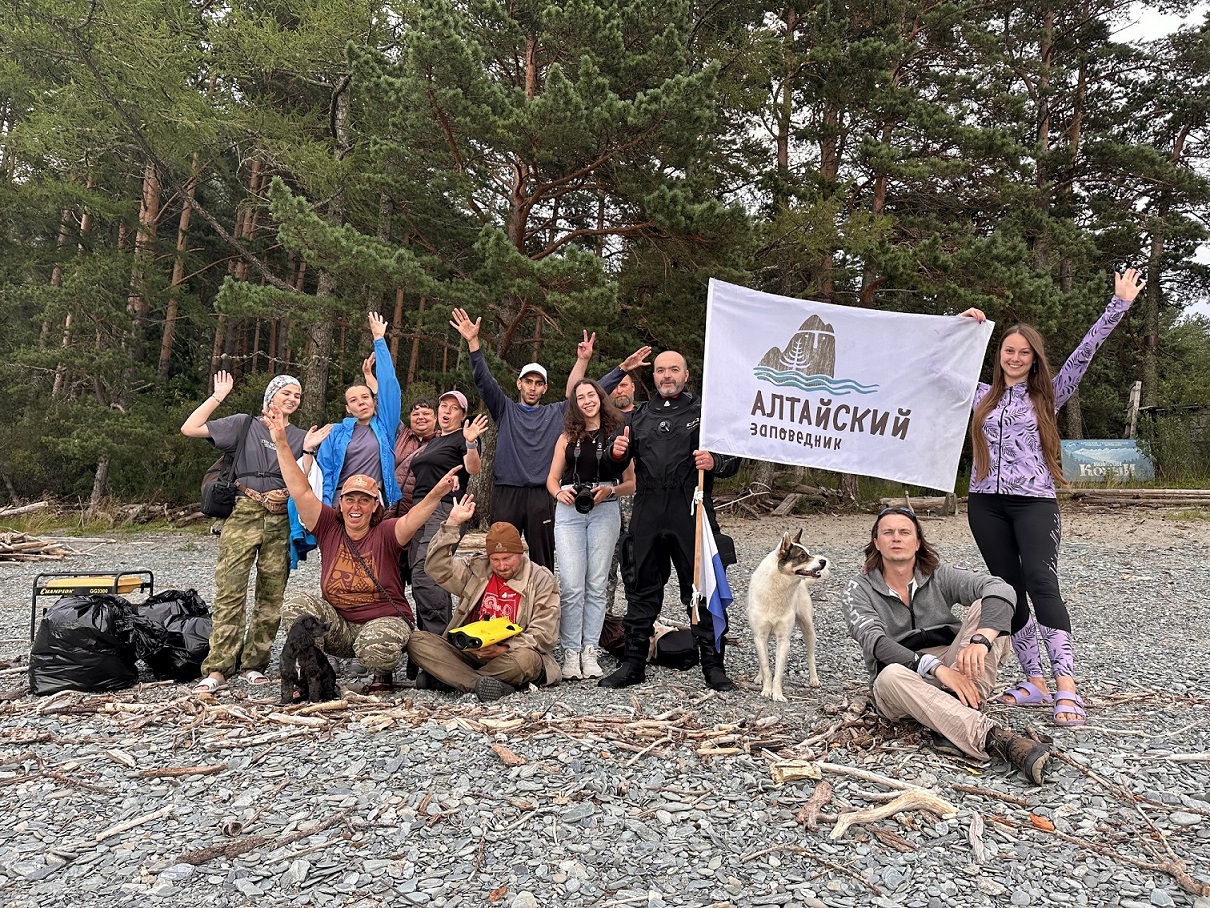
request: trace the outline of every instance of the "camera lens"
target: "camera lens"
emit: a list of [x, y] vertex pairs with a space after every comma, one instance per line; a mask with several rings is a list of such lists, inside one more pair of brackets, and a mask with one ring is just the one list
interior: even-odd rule
[[578, 486], [575, 498], [574, 505], [578, 513], [585, 514], [589, 513], [595, 505], [595, 500], [592, 487], [587, 485]]

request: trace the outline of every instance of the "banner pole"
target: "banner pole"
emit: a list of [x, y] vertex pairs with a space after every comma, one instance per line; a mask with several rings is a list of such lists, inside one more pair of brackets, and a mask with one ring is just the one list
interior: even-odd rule
[[690, 617], [692, 625], [697, 625], [699, 617], [699, 603], [702, 597], [701, 592], [705, 587], [704, 582], [703, 569], [707, 567], [701, 564], [701, 550], [704, 516], [704, 485], [705, 471], [698, 469], [697, 491], [694, 498], [695, 510], [694, 579], [694, 593]]

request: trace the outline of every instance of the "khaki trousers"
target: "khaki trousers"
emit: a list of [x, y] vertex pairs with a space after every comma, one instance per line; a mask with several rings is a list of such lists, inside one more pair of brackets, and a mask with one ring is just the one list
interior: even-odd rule
[[513, 647], [507, 653], [486, 661], [480, 660], [471, 652], [460, 651], [440, 635], [417, 630], [411, 635], [407, 649], [410, 660], [434, 678], [462, 692], [473, 692], [480, 677], [492, 677], [515, 687], [520, 687], [539, 680], [543, 673], [542, 656], [535, 650], [525, 647]]
[[[994, 725], [983, 713], [964, 705], [936, 681], [924, 678], [904, 665], [892, 664], [881, 670], [872, 685], [876, 709], [884, 718], [894, 721], [909, 717], [944, 736], [968, 755], [980, 760], [990, 759], [984, 746], [987, 735]], [[980, 626], [981, 602], [977, 601], [971, 605], [953, 642], [948, 647], [933, 647], [922, 651], [938, 657], [946, 667], [953, 667], [963, 645]], [[983, 674], [974, 680], [982, 702], [990, 696], [1000, 665], [1010, 653], [1010, 636], [1002, 633], [993, 643], [993, 647], [985, 661]]]

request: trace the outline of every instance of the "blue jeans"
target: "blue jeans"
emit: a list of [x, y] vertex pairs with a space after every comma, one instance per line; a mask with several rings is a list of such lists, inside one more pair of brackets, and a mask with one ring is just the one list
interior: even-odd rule
[[560, 643], [565, 651], [580, 652], [585, 646], [598, 647], [606, 610], [606, 590], [614, 549], [620, 530], [620, 510], [617, 501], [606, 501], [596, 505], [588, 514], [579, 514], [574, 506], [557, 503], [554, 532], [558, 568], [561, 611], [560, 626]]

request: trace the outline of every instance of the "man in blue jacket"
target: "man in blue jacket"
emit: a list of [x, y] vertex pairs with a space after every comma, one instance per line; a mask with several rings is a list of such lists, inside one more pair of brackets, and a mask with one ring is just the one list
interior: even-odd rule
[[[563, 429], [567, 399], [544, 405], [540, 402], [547, 389], [547, 370], [535, 361], [522, 367], [516, 380], [520, 401], [511, 400], [492, 376], [479, 343], [481, 319], [472, 320], [464, 309], [454, 309], [450, 323], [467, 342], [474, 382], [498, 429], [493, 465], [493, 489], [490, 523], [506, 522], [517, 528], [528, 544], [530, 560], [553, 571], [555, 567], [554, 550], [554, 502], [545, 485], [556, 442]], [[584, 376], [593, 353], [596, 336], [584, 331], [584, 338], [577, 346], [577, 360], [567, 380], [566, 393]], [[644, 364], [651, 347], [643, 347], [601, 379], [600, 384], [608, 392], [617, 386], [628, 370]]]

